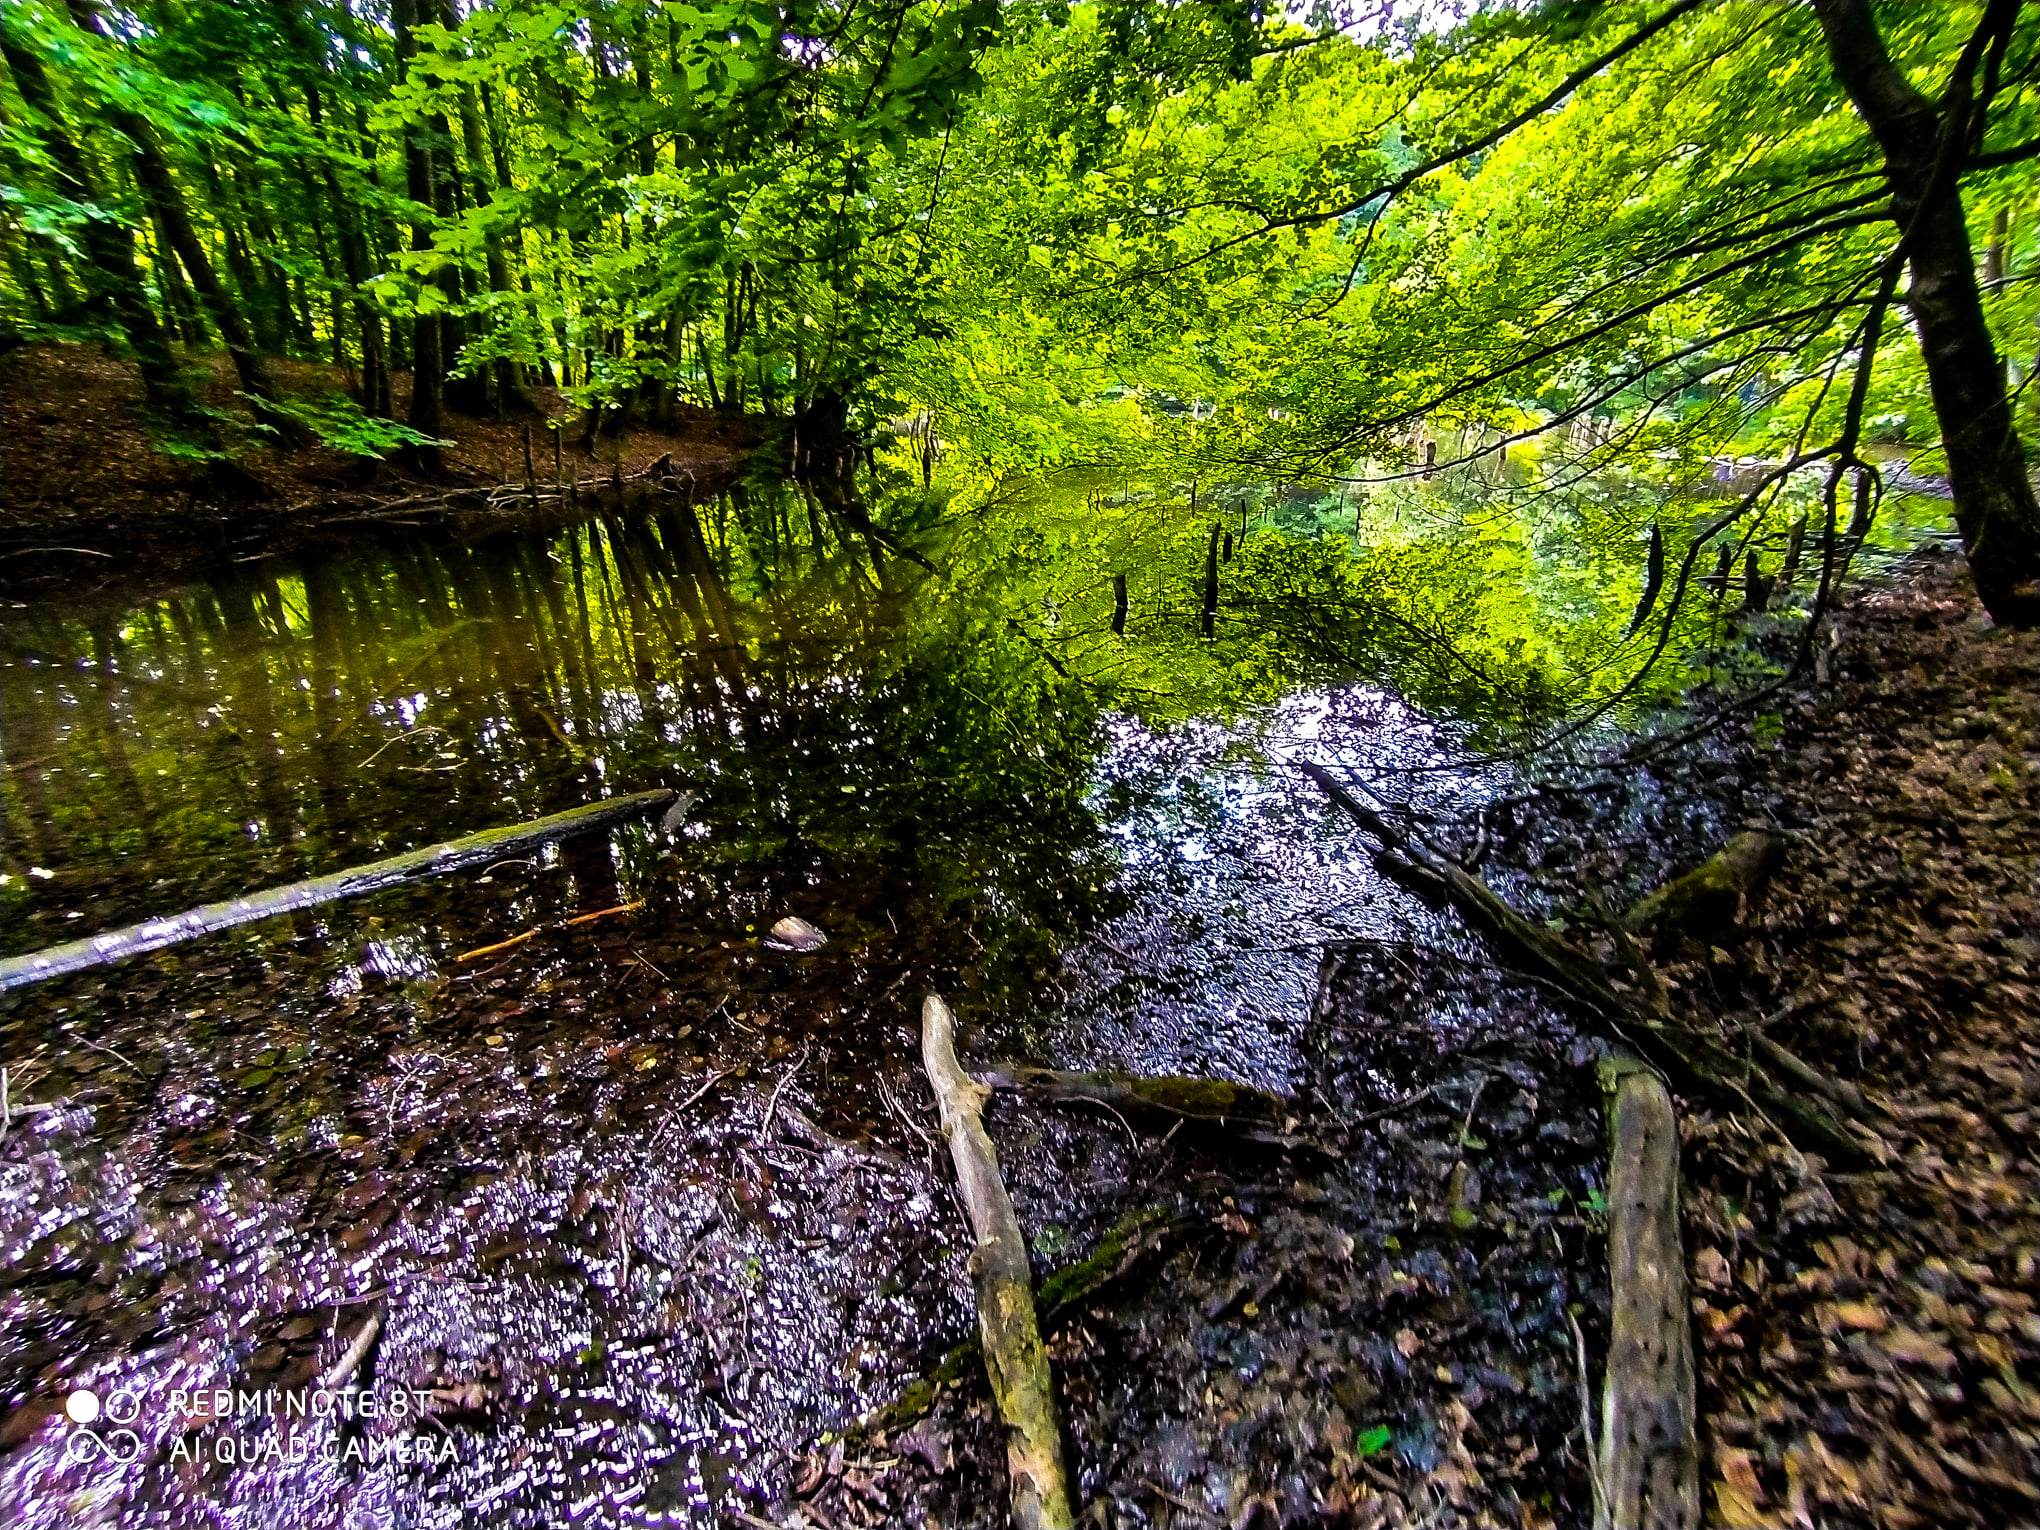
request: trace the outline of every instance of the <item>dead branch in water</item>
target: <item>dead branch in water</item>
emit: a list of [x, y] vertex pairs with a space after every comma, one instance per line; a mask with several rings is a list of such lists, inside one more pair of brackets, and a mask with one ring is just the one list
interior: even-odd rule
[[4, 1142], [12, 1130], [15, 1121], [60, 1112], [64, 1106], [54, 1103], [15, 1103], [11, 1097], [11, 1080], [9, 1067], [0, 1066], [0, 1142]]
[[0, 991], [136, 955], [249, 922], [385, 889], [394, 885], [501, 859], [506, 854], [642, 816], [675, 800], [675, 791], [659, 789], [596, 802], [517, 825], [495, 828], [344, 871], [146, 921], [29, 954], [0, 960]]
[[939, 1107], [942, 1131], [949, 1142], [960, 1194], [977, 1240], [971, 1260], [986, 1369], [1006, 1430], [1012, 1517], [1016, 1530], [1071, 1530], [1074, 1524], [1048, 1361], [1040, 1335], [1026, 1245], [980, 1114], [988, 1091], [964, 1073], [954, 1053], [954, 1019], [944, 1000], [930, 993], [923, 1006], [922, 1059]]
[[1281, 1121], [1288, 1103], [1268, 1091], [1226, 1080], [1168, 1076], [1138, 1076], [1109, 1073], [1079, 1073], [1013, 1063], [1001, 1063], [975, 1073], [976, 1080], [993, 1090], [1023, 1091], [1053, 1100], [1090, 1102], [1124, 1111], [1217, 1125], [1267, 1126]]
[[[1612, 1305], [1600, 1446], [1588, 1445], [1595, 1486], [1596, 1530], [1693, 1530], [1700, 1522], [1694, 1371], [1679, 1212], [1679, 1138], [1672, 1100], [1658, 1069], [1687, 1085], [1749, 1104], [1751, 1093], [1829, 1153], [1860, 1159], [1864, 1149], [1839, 1122], [1816, 1108], [1797, 1103], [1759, 1076], [1740, 1082], [1732, 1053], [1692, 1031], [1674, 1032], [1661, 990], [1631, 998], [1614, 987], [1595, 962], [1531, 922], [1464, 868], [1398, 830], [1319, 766], [1299, 761], [1300, 768], [1377, 840], [1374, 856], [1384, 873], [1418, 895], [1447, 902], [1493, 942], [1598, 1014], [1645, 1057], [1620, 1046], [1603, 1068], [1610, 1136], [1609, 1235]], [[1750, 840], [1730, 856], [1709, 862], [1706, 891], [1726, 890], [1739, 913], [1748, 878], [1727, 876], [1722, 863], [1767, 870], [1776, 850]]]
[[380, 1335], [382, 1328], [381, 1313], [371, 1313], [345, 1352], [320, 1378], [319, 1389], [328, 1392], [336, 1390], [350, 1382]]
[[455, 964], [463, 964], [475, 959], [521, 946], [549, 930], [562, 930], [584, 925], [617, 915], [634, 912], [643, 907], [644, 899], [637, 899], [546, 925], [536, 926], [504, 940], [462, 952], [454, 957]]
[[[349, 524], [386, 522], [404, 524], [412, 517], [469, 512], [493, 512], [547, 505], [566, 506], [576, 505], [584, 492], [594, 498], [606, 487], [620, 493], [625, 486], [644, 484], [666, 492], [680, 489], [684, 481], [668, 456], [664, 456], [640, 472], [583, 478], [560, 478], [544, 487], [525, 480], [487, 484], [468, 484], [428, 490], [392, 498], [370, 495], [357, 496], [354, 500], [334, 502], [343, 511], [311, 523], [316, 529]], [[692, 470], [685, 471], [684, 484], [691, 489], [695, 481]]]
[[1613, 1036], [1631, 1046], [1680, 1089], [1720, 1100], [1733, 1109], [1747, 1109], [1770, 1121], [1801, 1147], [1822, 1153], [1832, 1161], [1857, 1164], [1869, 1157], [1864, 1141], [1823, 1104], [1820, 1095], [1778, 1085], [1719, 1040], [1673, 1020], [1659, 994], [1626, 993], [1615, 986], [1597, 962], [1531, 921], [1464, 867], [1406, 835], [1317, 764], [1300, 760], [1293, 762], [1374, 838], [1373, 859], [1386, 876], [1424, 899], [1450, 905], [1492, 944], [1599, 1016]]

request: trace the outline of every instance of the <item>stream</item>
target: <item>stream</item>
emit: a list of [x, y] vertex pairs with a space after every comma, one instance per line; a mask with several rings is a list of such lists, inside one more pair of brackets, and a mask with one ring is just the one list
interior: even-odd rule
[[[1451, 760], [1464, 739], [1367, 685], [1317, 685], [1262, 704], [1158, 723], [1054, 673], [1025, 640], [884, 547], [756, 489], [463, 542], [421, 534], [272, 562], [138, 602], [111, 591], [0, 611], [0, 953], [15, 953], [625, 792], [668, 786], [695, 793], [685, 820], [569, 840], [533, 857], [256, 924], [0, 996], [0, 1055], [17, 1115], [0, 1152], [0, 1516], [21, 1526], [702, 1526], [775, 1490], [789, 1450], [887, 1400], [970, 1327], [965, 1234], [935, 1147], [915, 1041], [920, 995], [935, 986], [957, 1006], [966, 1058], [1233, 1078], [1287, 1094], [1304, 1118], [1328, 1105], [1306, 1042], [1326, 946], [1439, 933], [1281, 760], [1298, 751], [1380, 773]], [[1044, 1261], [1082, 1251], [1153, 1169], [1115, 1121], [1003, 1107], [995, 1125]], [[280, 1401], [320, 1386], [373, 1315], [381, 1331], [324, 1416]], [[1437, 809], [1500, 790], [1500, 771], [1419, 774]], [[827, 935], [811, 952], [769, 938], [789, 915]], [[63, 1411], [79, 1388], [102, 1400], [91, 1429]]]

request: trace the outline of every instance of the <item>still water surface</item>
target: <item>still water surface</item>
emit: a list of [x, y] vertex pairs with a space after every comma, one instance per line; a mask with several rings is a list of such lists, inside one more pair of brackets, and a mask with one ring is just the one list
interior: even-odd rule
[[[0, 612], [0, 951], [14, 953], [623, 792], [668, 785], [697, 793], [684, 825], [639, 824], [474, 873], [287, 917], [0, 997], [0, 1047], [15, 1101], [66, 1101], [0, 1146], [0, 1405], [14, 1409], [0, 1466], [0, 1517], [17, 1524], [709, 1524], [781, 1448], [879, 1403], [968, 1325], [958, 1215], [932, 1163], [913, 1035], [920, 995], [932, 985], [956, 999], [972, 1056], [1243, 1078], [1311, 1102], [1302, 1032], [1324, 942], [1407, 929], [1412, 912], [1276, 759], [1300, 749], [1378, 769], [1441, 759], [1454, 739], [1374, 689], [1332, 686], [1231, 715], [1151, 723], [1044, 662], [1035, 644], [857, 524], [778, 492], [754, 489], [462, 545], [425, 538], [246, 570], [139, 604], [108, 595]], [[430, 1421], [190, 1421], [167, 1404], [178, 1388], [310, 1385], [374, 1312], [383, 1320], [367, 1388], [423, 1397]], [[1132, 1168], [1110, 1138], [1026, 1129], [1010, 1151], [1044, 1235], [1078, 1248]], [[78, 1385], [136, 1400], [134, 1459], [81, 1458], [56, 1407]], [[814, 953], [776, 950], [761, 937], [789, 914], [828, 934]], [[1471, 774], [1426, 777], [1436, 802], [1487, 788]]]

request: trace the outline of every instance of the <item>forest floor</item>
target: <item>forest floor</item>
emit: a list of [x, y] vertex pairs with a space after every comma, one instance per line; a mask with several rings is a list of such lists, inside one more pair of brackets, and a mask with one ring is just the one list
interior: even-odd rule
[[[1664, 980], [1697, 1021], [1768, 1034], [1867, 1096], [1882, 1138], [1869, 1168], [1846, 1173], [1793, 1149], [1770, 1124], [1684, 1100], [1686, 1232], [1700, 1379], [1705, 1514], [1721, 1528], [2040, 1524], [2040, 944], [2034, 897], [2040, 830], [2040, 636], [1993, 630], [1953, 560], [1927, 553], [1849, 598], [1837, 621], [1827, 680], [1703, 749], [1535, 802], [1495, 830], [1487, 876], [1551, 912], [1625, 900], [1700, 859], [1736, 826], [1761, 824], [1790, 836], [1783, 869], [1705, 949], [1660, 953]], [[1450, 941], [1425, 949], [1354, 945], [1329, 952], [1310, 1043], [1324, 1063], [1311, 1154], [1266, 1160], [1235, 1148], [1153, 1165], [1147, 1185], [1175, 1183], [1178, 1236], [1114, 1251], [1120, 1280], [1052, 1317], [1049, 1334], [1086, 1524], [1192, 1527], [1585, 1524], [1588, 1506], [1571, 1317], [1598, 1357], [1607, 1295], [1598, 1269], [1600, 1118], [1585, 1046], [1533, 992]], [[1003, 1455], [978, 1370], [969, 1366], [920, 1419], [824, 1449], [787, 1472], [793, 1489], [752, 1524], [970, 1526], [1002, 1523]], [[1056, 1190], [1031, 1174], [1027, 1106], [994, 1114], [1024, 1226], [1053, 1218]]]
[[[373, 527], [376, 513], [434, 490], [522, 483], [525, 430], [531, 427], [538, 480], [549, 485], [553, 474], [548, 418], [566, 422], [564, 474], [584, 480], [638, 472], [667, 455], [681, 474], [707, 481], [732, 474], [760, 442], [759, 421], [690, 410], [674, 431], [639, 429], [598, 440], [593, 458], [576, 450], [579, 412], [549, 389], [531, 392], [545, 416], [514, 415], [503, 421], [448, 414], [443, 478], [423, 483], [393, 465], [318, 447], [289, 451], [258, 444], [237, 455], [227, 475], [159, 450], [143, 418], [141, 384], [132, 364], [87, 345], [33, 345], [0, 354], [0, 589], [76, 589], [107, 581], [131, 587], [137, 575], [171, 577], [342, 537]], [[191, 358], [202, 371], [204, 403], [232, 418], [246, 418], [231, 367], [223, 353]], [[345, 390], [346, 379], [331, 366], [272, 360], [272, 369], [289, 395], [308, 396]], [[398, 415], [408, 405], [408, 373], [393, 378]]]
[[1773, 1038], [1863, 1091], [1881, 1119], [1882, 1152], [1869, 1170], [1844, 1175], [1794, 1153], [1766, 1123], [1697, 1111], [1687, 1116], [1687, 1227], [1714, 1523], [1736, 1530], [1778, 1525], [2028, 1525], [2040, 1523], [2040, 954], [2035, 882], [2040, 863], [2040, 637], [1990, 628], [1958, 569], [1940, 561], [1854, 599], [1841, 620], [1831, 686], [1784, 707], [1769, 742], [1746, 749], [1713, 789], [1743, 814], [1792, 833], [1783, 870], [1751, 904], [1737, 937], [1667, 969], [1693, 1007], [1728, 1024], [1763, 1025]]

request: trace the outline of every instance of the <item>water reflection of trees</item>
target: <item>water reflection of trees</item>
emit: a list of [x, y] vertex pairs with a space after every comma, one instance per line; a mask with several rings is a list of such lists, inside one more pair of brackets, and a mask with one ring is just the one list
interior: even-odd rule
[[966, 959], [1000, 922], [1052, 939], [1107, 880], [1081, 796], [1098, 740], [1094, 706], [993, 617], [943, 593], [858, 504], [838, 492], [743, 486], [702, 504], [677, 496], [554, 531], [497, 535], [467, 544], [419, 539], [288, 570], [257, 565], [129, 611], [29, 611], [0, 625], [0, 861], [13, 876], [0, 903], [6, 945], [14, 950], [632, 788], [661, 784], [700, 786], [696, 836], [651, 879], [659, 848], [645, 835], [567, 848], [572, 902], [596, 908], [651, 880], [753, 919], [791, 902], [876, 926], [964, 926], [951, 959]]

